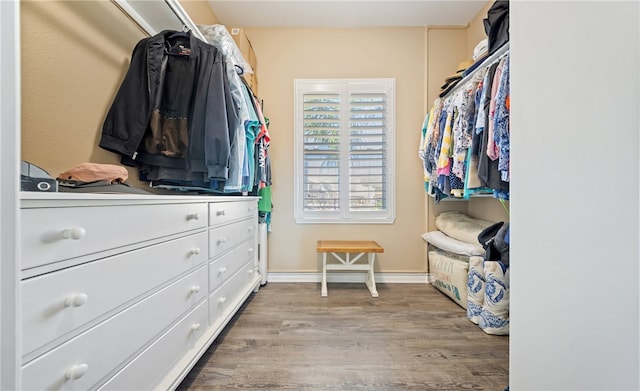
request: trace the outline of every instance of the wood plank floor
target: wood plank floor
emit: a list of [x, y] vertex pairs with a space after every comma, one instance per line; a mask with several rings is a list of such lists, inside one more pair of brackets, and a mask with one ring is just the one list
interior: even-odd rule
[[508, 336], [489, 336], [466, 318], [466, 311], [428, 284], [378, 284], [379, 298], [372, 298], [364, 284], [329, 283], [327, 298], [320, 297], [320, 283], [268, 283], [249, 299], [180, 385], [178, 390], [281, 390], [480, 390], [503, 391], [508, 384]]

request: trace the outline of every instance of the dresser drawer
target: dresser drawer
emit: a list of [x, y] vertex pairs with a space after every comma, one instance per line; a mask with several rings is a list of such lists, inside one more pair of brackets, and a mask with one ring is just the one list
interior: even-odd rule
[[254, 242], [257, 228], [256, 219], [250, 219], [209, 230], [209, 257], [213, 258], [218, 256], [242, 242], [249, 239]]
[[233, 276], [209, 297], [209, 318], [210, 324], [217, 328], [223, 322], [225, 317], [234, 309], [240, 305], [239, 298], [246, 293], [250, 286], [256, 275], [255, 265], [253, 261], [249, 261]]
[[257, 203], [254, 199], [253, 201], [232, 202], [218, 203], [209, 203], [209, 225], [213, 226], [251, 217], [257, 217], [258, 213], [257, 207]]
[[65, 389], [88, 389], [98, 385], [108, 375], [112, 375], [124, 365], [126, 360], [138, 353], [156, 337], [167, 330], [173, 322], [205, 299], [207, 292], [203, 289], [196, 292], [191, 289], [194, 285], [207, 286], [207, 268], [203, 267], [149, 297], [130, 307], [23, 366], [21, 370], [24, 390], [37, 390], [60, 389], [64, 383]]
[[[207, 232], [196, 234], [92, 262], [25, 280], [21, 282], [22, 296], [22, 350], [26, 358], [34, 350], [115, 309], [136, 298], [141, 296], [174, 277], [182, 274], [206, 262]], [[200, 288], [206, 292], [206, 282]]]
[[93, 206], [78, 207], [26, 208], [21, 209], [21, 242], [22, 260], [21, 269], [28, 269], [64, 260], [120, 247], [191, 230], [205, 227], [207, 223], [207, 203], [185, 203], [168, 206], [160, 204], [148, 205]]
[[186, 356], [195, 356], [203, 342], [198, 343], [207, 330], [208, 318], [208, 301], [204, 301], [191, 312], [119, 372], [102, 386], [99, 390], [112, 390], [116, 391], [129, 390], [147, 390], [160, 389], [156, 386], [180, 359]]
[[242, 244], [231, 251], [228, 252], [209, 264], [209, 290], [212, 292], [219, 288], [228, 278], [232, 276], [249, 260], [254, 260], [255, 256], [255, 245], [253, 241], [249, 241]]

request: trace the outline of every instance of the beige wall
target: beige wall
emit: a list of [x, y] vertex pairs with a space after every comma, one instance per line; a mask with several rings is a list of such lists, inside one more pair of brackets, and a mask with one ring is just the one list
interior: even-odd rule
[[[127, 70], [132, 50], [137, 42], [148, 35], [141, 30], [109, 0], [94, 1], [21, 1], [22, 136], [22, 160], [27, 160], [41, 167], [54, 176], [80, 163], [87, 162], [119, 164], [119, 156], [98, 147], [104, 117]], [[213, 24], [218, 22], [206, 1], [185, 1], [181, 4], [193, 17], [194, 22], [202, 24]], [[146, 184], [137, 180], [138, 170], [128, 167], [130, 184], [149, 190]]]
[[[54, 176], [71, 167], [83, 162], [118, 163], [118, 158], [114, 154], [104, 151], [97, 146], [104, 116], [126, 71], [133, 46], [145, 35], [110, 2], [64, 2], [22, 1], [21, 6], [22, 137], [22, 160], [27, 160], [41, 167]], [[130, 176], [137, 177], [136, 173], [130, 170]]]
[[195, 24], [205, 25], [220, 24], [216, 16], [213, 12], [210, 6], [208, 1], [198, 0], [180, 0], [180, 4], [190, 17]]
[[[339, 29], [298, 29], [252, 28], [247, 31], [259, 60], [260, 96], [270, 123], [274, 207], [269, 246], [269, 272], [318, 272], [320, 260], [315, 251], [315, 240], [333, 238], [378, 240], [385, 248], [385, 253], [380, 255], [377, 270], [385, 272], [426, 272], [423, 242], [419, 235], [425, 231], [426, 208], [433, 212], [445, 208], [468, 210], [479, 216], [500, 211], [501, 205], [482, 206], [490, 200], [482, 201], [476, 209], [471, 202], [442, 203], [436, 207], [424, 195], [421, 166], [417, 151], [422, 121], [444, 78], [455, 71], [458, 63], [469, 56], [469, 33], [466, 29], [422, 28]], [[22, 159], [35, 163], [54, 175], [85, 161], [119, 164], [118, 156], [97, 147], [104, 117], [127, 68], [131, 52], [136, 43], [146, 35], [108, 0], [87, 2], [71, 1], [21, 1], [22, 45]], [[396, 166], [397, 210], [395, 223], [386, 225], [343, 225], [297, 224], [293, 217], [293, 79], [298, 78], [354, 78], [359, 77], [391, 77], [396, 79]], [[205, 1], [182, 0], [181, 4], [197, 24], [215, 24], [218, 20]], [[142, 187], [147, 186], [137, 181], [137, 171], [130, 168], [130, 183]]]
[[[343, 239], [374, 239], [385, 247], [385, 253], [380, 255], [377, 270], [387, 272], [421, 272], [426, 271], [422, 252], [423, 206], [422, 175], [417, 152], [424, 109], [424, 34], [422, 28], [346, 29], [315, 29], [249, 28], [247, 32], [259, 60], [260, 96], [264, 101], [265, 113], [270, 119], [270, 132], [272, 139], [270, 150], [272, 162], [274, 210], [272, 216], [272, 231], [269, 237], [269, 272], [319, 272], [320, 259], [315, 252], [316, 240], [336, 238]], [[378, 78], [396, 78], [396, 160], [397, 216], [394, 224], [370, 225], [296, 224], [293, 215], [293, 150], [293, 81], [297, 78]]]
[[472, 59], [473, 52], [477, 44], [483, 39], [487, 37], [483, 23], [483, 19], [487, 17], [487, 13], [489, 9], [493, 3], [493, 1], [488, 1], [485, 5], [479, 12], [473, 20], [471, 21], [467, 30], [467, 55], [469, 59]]
[[450, 27], [429, 27], [426, 29], [427, 39], [427, 67], [427, 106], [424, 110], [429, 110], [432, 106], [434, 101], [438, 96], [446, 78], [451, 75], [456, 73], [459, 64], [466, 59], [467, 30], [462, 28]]

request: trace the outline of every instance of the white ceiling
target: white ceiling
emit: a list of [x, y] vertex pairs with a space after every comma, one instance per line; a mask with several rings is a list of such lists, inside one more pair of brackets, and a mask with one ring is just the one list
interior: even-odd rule
[[268, 0], [209, 0], [209, 4], [222, 25], [242, 27], [322, 27], [345, 28], [451, 25], [466, 25], [473, 19], [487, 2], [479, 0], [464, 1], [460, 0], [414, 0], [410, 1], [354, 0], [331, 1], [297, 0], [274, 1]]

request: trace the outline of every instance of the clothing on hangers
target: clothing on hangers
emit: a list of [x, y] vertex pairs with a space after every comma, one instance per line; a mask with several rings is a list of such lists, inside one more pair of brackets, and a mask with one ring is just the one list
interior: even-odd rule
[[225, 65], [219, 50], [189, 34], [188, 43], [191, 55], [184, 57], [169, 56], [167, 49], [172, 43], [168, 38], [175, 31], [165, 30], [151, 37], [143, 39], [134, 48], [130, 65], [126, 75], [106, 116], [99, 144], [101, 148], [120, 154], [124, 164], [139, 166], [143, 164], [183, 169], [186, 174], [202, 173], [213, 179], [227, 180], [229, 154], [237, 119], [230, 95], [228, 82], [225, 76]]
[[509, 138], [509, 54], [507, 50], [491, 58], [484, 58], [481, 66], [476, 67], [473, 72], [460, 82], [446, 94], [438, 97], [426, 117], [423, 125], [419, 150], [419, 155], [423, 162], [426, 190], [436, 198], [436, 202], [448, 197], [467, 198], [476, 193], [489, 193], [500, 199], [508, 199], [509, 185], [509, 161], [510, 155]]

